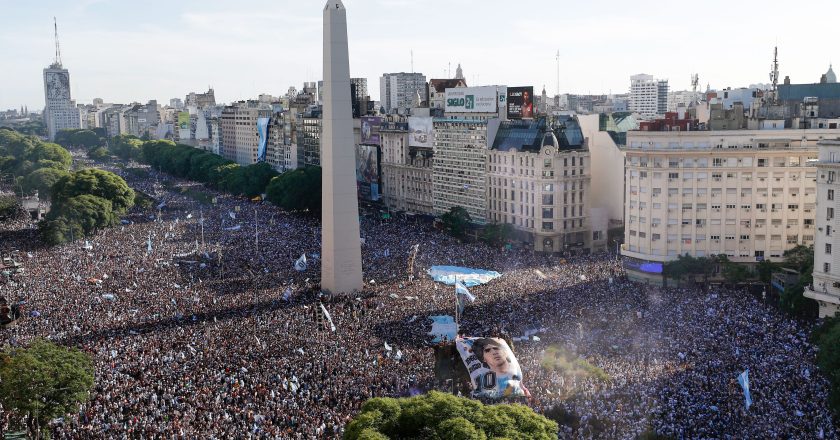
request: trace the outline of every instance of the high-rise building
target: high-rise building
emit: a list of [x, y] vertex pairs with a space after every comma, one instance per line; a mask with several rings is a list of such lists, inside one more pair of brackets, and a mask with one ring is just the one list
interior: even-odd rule
[[399, 73], [385, 73], [380, 79], [380, 96], [381, 106], [384, 107], [386, 113], [392, 113], [396, 111], [401, 114], [404, 114], [412, 107], [418, 93], [427, 101], [427, 88], [426, 79], [424, 75], [420, 73], [409, 73], [401, 72]]
[[44, 115], [49, 139], [54, 139], [57, 132], [66, 129], [76, 129], [81, 127], [79, 111], [71, 99], [69, 71], [62, 66], [60, 59], [56, 58], [55, 62], [43, 70], [45, 101], [46, 105]]
[[295, 137], [297, 149], [297, 167], [314, 166], [321, 166], [321, 107], [310, 107], [303, 112], [297, 113], [295, 117]]
[[824, 137], [837, 137], [837, 130], [742, 129], [714, 131], [632, 131], [627, 133], [625, 175], [625, 243], [622, 250], [628, 274], [631, 278], [661, 282], [661, 264], [687, 253], [695, 257], [724, 254], [732, 261], [744, 263], [781, 259], [784, 251], [798, 245], [812, 245], [815, 237], [816, 169], [810, 165], [817, 156], [817, 142]]
[[259, 137], [257, 127], [257, 119], [263, 117], [270, 117], [271, 111], [255, 101], [240, 101], [224, 108], [221, 115], [222, 145], [223, 156], [241, 165], [248, 165], [256, 163], [259, 145]]
[[358, 118], [367, 114], [369, 97], [367, 78], [351, 78], [351, 88], [353, 117]]
[[631, 76], [629, 111], [637, 112], [646, 117], [653, 117], [664, 114], [667, 110], [668, 102], [668, 80], [657, 80], [651, 75], [641, 74]]
[[805, 289], [804, 296], [816, 300], [819, 306], [819, 317], [829, 317], [837, 315], [840, 309], [840, 243], [838, 230], [840, 214], [840, 147], [840, 139], [819, 141], [818, 161], [816, 165], [816, 231], [811, 230], [816, 236], [814, 243], [814, 265], [812, 286]]
[[[199, 93], [191, 92], [185, 96], [184, 107], [192, 107], [202, 109], [208, 107], [215, 106], [216, 102], [215, 101], [214, 89], [210, 87], [207, 93]], [[169, 102], [172, 104], [172, 101]]]

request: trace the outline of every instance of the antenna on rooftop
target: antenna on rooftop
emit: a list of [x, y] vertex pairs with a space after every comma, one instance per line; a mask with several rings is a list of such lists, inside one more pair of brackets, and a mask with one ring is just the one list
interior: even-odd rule
[[696, 94], [699, 83], [699, 75], [695, 73], [691, 76], [692, 92]]
[[59, 66], [60, 67], [62, 63], [61, 62], [60, 48], [57, 27], [57, 20], [55, 16], [54, 18], [55, 46], [55, 64]]
[[411, 57], [411, 72], [414, 73], [414, 63], [413, 54], [413, 50], [410, 51]]
[[776, 100], [778, 80], [779, 78], [778, 61], [778, 50], [777, 45], [774, 49], [774, 57], [773, 62], [771, 66], [770, 78], [772, 85], [773, 97], [774, 103]]
[[557, 79], [557, 94], [559, 97], [560, 93], [559, 87], [560, 79], [559, 81], [560, 72], [560, 68], [559, 57], [560, 55], [559, 50], [559, 48], [556, 54], [556, 67], [557, 73], [556, 71]]

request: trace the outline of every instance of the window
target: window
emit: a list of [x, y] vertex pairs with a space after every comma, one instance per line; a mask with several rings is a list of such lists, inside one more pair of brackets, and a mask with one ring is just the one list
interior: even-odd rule
[[660, 239], [661, 237], [661, 235], [656, 233], [653, 233], [652, 236], [652, 241], [656, 241]]
[[827, 262], [823, 264], [823, 270], [825, 273], [829, 273], [830, 271], [830, 263], [827, 263]]
[[741, 235], [740, 238], [742, 240], [749, 240], [750, 238], [750, 236], [748, 235]]
[[787, 244], [797, 244], [798, 242], [798, 235], [788, 235], [787, 238]]
[[834, 208], [832, 207], [828, 207], [827, 210], [827, 220], [832, 220], [834, 217]]
[[829, 189], [827, 192], [827, 200], [834, 200], [834, 191], [833, 189]]
[[826, 245], [825, 243], [825, 253], [827, 254], [831, 254], [832, 252], [832, 245], [827, 243]]
[[669, 173], [668, 176], [669, 179], [678, 179], [679, 177], [679, 173]]
[[553, 222], [542, 222], [542, 229], [545, 230], [553, 230]]
[[553, 208], [543, 208], [542, 211], [542, 218], [545, 219], [552, 219], [553, 217]]

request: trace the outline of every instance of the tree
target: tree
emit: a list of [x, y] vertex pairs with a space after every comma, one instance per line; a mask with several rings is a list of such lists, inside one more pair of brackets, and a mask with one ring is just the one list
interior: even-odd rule
[[53, 209], [60, 208], [62, 203], [73, 197], [80, 195], [90, 195], [100, 197], [111, 202], [115, 214], [122, 215], [134, 205], [134, 192], [122, 178], [111, 172], [92, 168], [77, 171], [59, 180], [53, 187], [52, 201]]
[[417, 439], [472, 439], [479, 440], [499, 438], [516, 439], [555, 440], [558, 434], [558, 427], [557, 423], [535, 413], [528, 407], [518, 404], [507, 404], [485, 405], [477, 401], [433, 391], [425, 395], [397, 399], [391, 398], [372, 398], [362, 405], [361, 413], [347, 425], [344, 438], [348, 440], [392, 438]]
[[11, 412], [21, 420], [25, 421], [30, 437], [45, 438], [42, 428], [46, 430], [51, 419], [78, 411], [78, 405], [86, 401], [94, 382], [93, 365], [91, 358], [77, 349], [68, 349], [43, 340], [36, 340], [27, 349], [13, 349], [0, 353], [0, 403], [4, 409]]
[[446, 230], [452, 235], [456, 237], [463, 237], [469, 224], [472, 221], [470, 215], [467, 210], [460, 206], [452, 206], [449, 211], [441, 216], [441, 220]]
[[139, 160], [141, 158], [143, 142], [135, 136], [131, 135], [121, 134], [111, 139], [109, 143], [109, 148], [112, 153], [122, 159], [127, 161], [131, 159]]
[[255, 197], [265, 192], [268, 185], [272, 179], [278, 175], [277, 171], [272, 168], [268, 163], [263, 162], [261, 163], [253, 164], [244, 168], [245, 185], [241, 192], [249, 197]]
[[90, 235], [101, 229], [112, 226], [117, 223], [118, 217], [113, 210], [112, 204], [109, 200], [89, 194], [84, 194], [72, 197], [62, 202], [56, 209], [52, 209], [48, 216], [48, 220], [53, 220], [61, 218], [70, 223], [80, 225], [85, 235]]
[[110, 159], [110, 155], [109, 151], [104, 147], [97, 147], [88, 152], [88, 157], [91, 159], [102, 162], [106, 162]]
[[776, 271], [780, 268], [780, 264], [767, 260], [761, 260], [756, 266], [756, 271], [760, 281], [768, 285], [771, 281], [772, 273]]
[[840, 417], [840, 318], [836, 317], [827, 320], [818, 330], [814, 332], [813, 337], [819, 348], [817, 355], [817, 364], [829, 380], [831, 384], [830, 404], [835, 413]]
[[508, 223], [498, 224], [494, 223], [486, 226], [481, 236], [482, 240], [491, 246], [500, 246], [506, 243], [513, 234], [513, 229], [512, 225]]
[[780, 297], [780, 307], [794, 316], [805, 318], [815, 318], [818, 314], [819, 306], [816, 301], [803, 295], [806, 287], [813, 284], [813, 280], [814, 250], [813, 246], [799, 245], [783, 253], [784, 259], [780, 266], [796, 270], [800, 274], [796, 284], [786, 286]]
[[22, 185], [25, 192], [30, 193], [37, 190], [41, 199], [48, 199], [51, 197], [51, 191], [54, 184], [64, 177], [69, 176], [69, 172], [64, 170], [60, 170], [53, 168], [39, 168], [28, 175], [22, 180]]
[[267, 199], [274, 204], [288, 211], [307, 212], [313, 216], [321, 212], [321, 167], [312, 166], [289, 171], [273, 178], [266, 189]]

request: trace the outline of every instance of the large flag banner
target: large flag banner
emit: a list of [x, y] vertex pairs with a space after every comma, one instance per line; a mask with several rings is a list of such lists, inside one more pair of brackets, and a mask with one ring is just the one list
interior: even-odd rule
[[747, 411], [752, 404], [752, 400], [750, 395], [749, 374], [749, 369], [746, 369], [743, 373], [739, 374], [737, 379], [743, 390], [745, 398], [745, 405]]
[[330, 328], [332, 332], [336, 332], [336, 328], [333, 322], [329, 313], [326, 309], [322, 303], [321, 302], [320, 307], [323, 316], [326, 321], [326, 323], [322, 323], [322, 327], [326, 328], [328, 322]]
[[453, 317], [449, 315], [437, 315], [435, 316], [430, 316], [432, 323], [431, 329], [428, 335], [432, 336], [431, 342], [436, 344], [445, 340], [450, 341], [456, 340], [457, 332], [457, 325]]
[[474, 337], [456, 338], [456, 347], [470, 375], [474, 397], [484, 397], [497, 399], [502, 397], [527, 396], [527, 390], [521, 385], [522, 375], [520, 365], [506, 342], [500, 338]]
[[485, 284], [501, 276], [500, 272], [485, 270], [454, 266], [433, 266], [427, 271], [433, 280], [439, 282], [449, 285], [454, 285], [456, 281], [460, 282], [467, 287], [473, 287], [478, 285]]
[[294, 265], [295, 270], [299, 271], [300, 272], [305, 271], [307, 268], [307, 262], [305, 254], [302, 254], [300, 258], [296, 260], [295, 264]]

